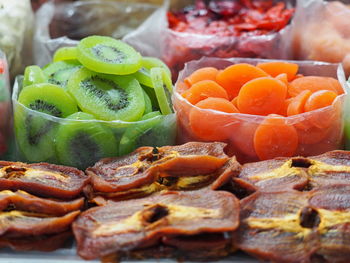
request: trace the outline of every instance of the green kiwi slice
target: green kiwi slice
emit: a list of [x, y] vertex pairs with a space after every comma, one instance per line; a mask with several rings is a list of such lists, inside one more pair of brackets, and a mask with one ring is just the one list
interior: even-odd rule
[[85, 38], [80, 41], [77, 47], [77, 56], [79, 61], [86, 67], [91, 70], [102, 73], [121, 75], [127, 75], [138, 71], [141, 67], [141, 56], [134, 48], [123, 42], [110, 37], [100, 36], [91, 36]]
[[93, 72], [85, 68], [80, 68], [69, 80], [67, 86], [69, 91], [75, 98], [82, 111], [92, 114], [98, 119], [107, 120], [135, 121], [141, 118], [145, 109], [145, 101], [143, 91], [137, 80], [128, 76], [115, 76]]
[[76, 60], [77, 58], [77, 48], [75, 47], [64, 47], [57, 49], [55, 53], [54, 52], [53, 61], [54, 62], [69, 60]]
[[159, 108], [158, 102], [155, 91], [154, 89], [147, 86], [142, 85], [143, 90], [146, 92], [151, 101], [152, 105], [152, 109], [153, 111], [157, 111], [161, 110]]
[[154, 111], [156, 112], [151, 112], [147, 114], [142, 117], [141, 122], [127, 129], [123, 135], [120, 141], [119, 148], [119, 155], [125, 155], [131, 152], [140, 146], [151, 146], [157, 143], [157, 138], [153, 138], [148, 136], [145, 140], [142, 140], [144, 135], [146, 135], [157, 125], [162, 121], [161, 115], [160, 111]]
[[48, 81], [42, 70], [39, 66], [31, 65], [33, 66], [27, 66], [24, 73], [23, 85], [24, 87], [27, 86], [34, 84], [44, 83]]
[[93, 115], [82, 112], [77, 112], [67, 117], [65, 121], [61, 123], [56, 136], [56, 148], [58, 159], [62, 164], [84, 169], [94, 164], [94, 163], [102, 158], [116, 156], [118, 153], [118, 144], [111, 130], [96, 121]]
[[170, 95], [172, 91], [172, 84], [170, 79], [166, 72], [163, 68], [155, 67], [150, 70], [150, 73], [153, 85], [158, 102], [158, 104], [163, 115], [167, 115], [172, 113], [171, 104], [171, 100]]
[[74, 60], [68, 60], [66, 61], [60, 61], [51, 63], [47, 65], [43, 68], [43, 71], [47, 78], [49, 83], [61, 86], [61, 87], [66, 88], [66, 87], [68, 80], [73, 73], [78, 69], [82, 67], [82, 66], [78, 61]]
[[152, 103], [150, 98], [147, 93], [143, 90], [144, 97], [145, 103], [145, 105], [144, 116], [149, 113], [152, 112]]
[[135, 73], [133, 75], [141, 84], [149, 87], [153, 87], [152, 79], [151, 78], [150, 73], [150, 69], [154, 67], [160, 67], [164, 69], [169, 76], [169, 79], [171, 79], [171, 73], [169, 69], [165, 63], [159, 59], [154, 57], [143, 57], [142, 60], [142, 67]]
[[[31, 162], [35, 162], [52, 160], [54, 158], [55, 152], [54, 142], [57, 129], [57, 121], [50, 118], [47, 114], [57, 117], [61, 117], [63, 118], [75, 112], [78, 110], [76, 102], [72, 99], [68, 93], [58, 86], [46, 83], [44, 84], [37, 84], [25, 87], [24, 87], [19, 96], [18, 101], [21, 105], [16, 105], [14, 113], [14, 124], [17, 144], [26, 159]], [[26, 106], [27, 108], [23, 107], [22, 105]]]

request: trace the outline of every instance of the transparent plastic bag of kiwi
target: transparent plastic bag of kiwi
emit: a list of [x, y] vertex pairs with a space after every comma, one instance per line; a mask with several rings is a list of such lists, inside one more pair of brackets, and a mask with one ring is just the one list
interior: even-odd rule
[[[134, 31], [126, 35], [123, 40], [132, 46], [145, 56], [151, 56], [160, 58], [168, 65], [172, 72], [174, 82], [178, 74], [183, 68], [185, 63], [203, 57], [216, 57], [227, 58], [236, 57], [259, 58], [284, 59], [291, 59], [290, 45], [291, 39], [290, 33], [293, 23], [291, 23], [278, 32], [273, 32], [265, 35], [253, 36], [236, 36], [218, 37], [215, 35], [209, 35], [195, 34], [184, 32], [178, 32], [170, 29], [167, 17], [168, 10], [172, 10], [176, 11], [195, 4], [195, 0], [176, 0], [178, 1], [165, 0], [163, 6], [159, 9]], [[284, 2], [287, 8], [295, 7], [295, 0], [274, 0], [274, 2]]]
[[[156, 146], [173, 145], [175, 142], [176, 130], [176, 119], [175, 114], [163, 115], [158, 115], [141, 121], [133, 122], [95, 120], [92, 115], [81, 112], [77, 112], [66, 118], [60, 118], [44, 113], [32, 110], [17, 101], [22, 88], [23, 76], [17, 77], [13, 90], [12, 99], [14, 118], [14, 131], [15, 135], [17, 156], [19, 160], [29, 162], [48, 162], [66, 165], [84, 169], [93, 164], [102, 158], [109, 157], [120, 156], [128, 153], [142, 146]], [[50, 108], [45, 110], [49, 112]]]
[[12, 120], [11, 107], [10, 92], [9, 69], [6, 56], [0, 49], [0, 157], [4, 159], [5, 156], [10, 158], [7, 154], [11, 143], [10, 142], [12, 135]]
[[110, 36], [118, 39], [135, 29], [156, 10], [159, 6], [150, 1], [135, 0], [131, 1], [121, 0], [83, 0], [85, 1], [63, 2], [48, 2], [41, 6], [36, 15], [36, 25], [34, 39], [34, 60], [36, 65], [43, 66], [50, 62], [53, 54], [59, 47], [76, 45], [78, 40], [91, 35], [101, 35]]

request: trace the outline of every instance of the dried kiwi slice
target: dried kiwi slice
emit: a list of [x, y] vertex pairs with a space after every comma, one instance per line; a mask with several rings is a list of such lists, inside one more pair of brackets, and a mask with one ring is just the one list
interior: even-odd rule
[[58, 130], [56, 138], [56, 149], [59, 160], [62, 164], [76, 167], [80, 169], [84, 169], [94, 164], [94, 163], [102, 158], [116, 156], [118, 153], [118, 144], [111, 130], [103, 126], [102, 124], [95, 120], [94, 116], [83, 112], [77, 112], [67, 117], [66, 122], [62, 122]]
[[27, 86], [34, 84], [44, 83], [48, 81], [42, 70], [39, 66], [31, 65], [33, 66], [27, 66], [24, 73], [23, 85], [24, 87]]
[[131, 152], [140, 146], [154, 146], [157, 142], [157, 138], [152, 138], [152, 136], [146, 136], [151, 133], [152, 129], [156, 126], [162, 121], [161, 115], [160, 111], [154, 111], [156, 112], [151, 112], [143, 116], [141, 120], [142, 122], [135, 125], [127, 129], [123, 135], [120, 141], [119, 150], [119, 155], [125, 155]]
[[170, 79], [166, 72], [163, 68], [155, 67], [150, 70], [150, 72], [152, 81], [160, 109], [163, 115], [167, 115], [172, 113], [171, 104], [170, 92], [172, 92], [172, 84]]
[[55, 53], [54, 52], [53, 61], [54, 62], [69, 60], [76, 60], [77, 58], [77, 48], [75, 47], [64, 47], [57, 49]]
[[16, 105], [14, 117], [14, 122], [17, 144], [26, 159], [31, 162], [46, 161], [54, 159], [55, 151], [54, 142], [57, 126], [57, 122], [46, 115], [44, 113], [57, 117], [65, 117], [75, 112], [78, 110], [76, 102], [70, 97], [68, 93], [58, 86], [45, 83], [47, 84], [37, 84], [25, 87], [23, 89], [19, 96], [18, 101], [19, 102], [31, 110], [29, 110], [20, 105]]
[[147, 93], [143, 90], [144, 98], [145, 102], [145, 106], [144, 115], [148, 114], [148, 113], [152, 112], [152, 103], [150, 98]]
[[84, 38], [80, 41], [77, 47], [78, 49], [77, 56], [79, 61], [86, 67], [91, 70], [102, 73], [125, 75], [133, 73], [137, 71], [141, 68], [141, 56], [134, 48], [123, 42], [110, 37], [100, 36], [92, 36]]
[[153, 57], [143, 57], [142, 60], [142, 67], [135, 73], [133, 75], [141, 84], [149, 87], [153, 87], [152, 78], [151, 80], [150, 72], [151, 68], [156, 67], [160, 67], [164, 69], [169, 76], [170, 81], [171, 79], [171, 73], [169, 69], [164, 62], [163, 63], [160, 59]]
[[145, 103], [143, 91], [137, 80], [127, 76], [118, 76], [96, 73], [85, 68], [81, 68], [69, 79], [67, 87], [70, 93], [74, 96], [77, 101], [79, 106], [83, 111], [94, 115], [96, 118], [104, 120], [113, 120], [132, 121], [139, 120], [143, 115], [145, 108]]
[[66, 88], [66, 87], [68, 80], [73, 73], [77, 70], [83, 66], [77, 61], [75, 60], [68, 60], [66, 61], [60, 61], [51, 63], [47, 65], [43, 68], [43, 71], [47, 78], [49, 83], [61, 86], [61, 87]]
[[152, 110], [154, 111], [158, 111], [160, 110], [158, 102], [155, 91], [154, 89], [147, 86], [142, 85], [143, 90], [146, 92], [151, 101], [152, 105]]

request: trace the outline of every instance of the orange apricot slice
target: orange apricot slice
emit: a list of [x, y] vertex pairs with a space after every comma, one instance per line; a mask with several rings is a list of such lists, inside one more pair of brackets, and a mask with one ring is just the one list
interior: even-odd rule
[[251, 114], [258, 115], [268, 115], [274, 113], [278, 113], [281, 109], [283, 105], [286, 98], [287, 92], [287, 88], [285, 84], [280, 81], [270, 77], [262, 77], [250, 81], [243, 86], [240, 91], [238, 97], [238, 108], [241, 113]]
[[189, 91], [189, 95], [185, 97], [187, 100], [194, 105], [200, 101], [210, 97], [221, 98], [228, 99], [227, 91], [214, 81], [212, 80], [203, 80], [193, 84]]
[[196, 83], [203, 80], [216, 80], [216, 77], [218, 73], [218, 69], [217, 69], [213, 67], [204, 67], [193, 72], [191, 75], [184, 79], [184, 83], [185, 83], [190, 86], [191, 86]]
[[281, 73], [283, 74], [280, 74], [274, 78], [281, 81], [288, 87], [289, 83], [287, 74], [285, 73]]
[[253, 79], [262, 77], [266, 77], [269, 75], [259, 68], [249, 64], [237, 64], [228, 67], [217, 74], [216, 81], [227, 91], [230, 100], [237, 96], [242, 86], [249, 81]]
[[[194, 135], [198, 138], [205, 141], [221, 141], [227, 139], [231, 130], [230, 124], [232, 121], [232, 116], [223, 113], [237, 113], [238, 111], [234, 105], [228, 100], [221, 98], [207, 98], [197, 103], [194, 108], [190, 111], [189, 120], [190, 126]], [[215, 111], [200, 110], [202, 109], [210, 109]]]
[[336, 99], [337, 95], [335, 92], [326, 90], [321, 90], [312, 94], [307, 100], [305, 104], [305, 111], [310, 111], [326, 107], [330, 105], [332, 105], [333, 101]]
[[290, 103], [287, 109], [287, 116], [291, 116], [303, 113], [304, 111], [305, 104], [309, 97], [311, 96], [312, 92], [308, 90], [304, 90], [304, 91], [297, 95], [296, 97], [292, 98]]
[[259, 126], [256, 131], [254, 137], [254, 145], [255, 151], [261, 161], [262, 160], [272, 159], [278, 157], [290, 157], [294, 155], [297, 149], [298, 145], [298, 135], [296, 130], [293, 126], [286, 123], [286, 119], [284, 117], [277, 115], [269, 115]]
[[313, 93], [322, 90], [327, 90], [332, 91], [338, 94], [340, 94], [344, 93], [344, 92], [341, 85], [338, 80], [329, 77], [308, 76], [304, 77], [298, 78], [294, 80], [289, 84], [288, 91], [289, 95], [293, 97], [297, 96], [298, 94], [305, 90], [309, 90]]
[[288, 80], [289, 81], [291, 81], [296, 75], [298, 71], [299, 67], [297, 64], [288, 62], [279, 61], [275, 61], [273, 62], [259, 63], [256, 67], [260, 68], [273, 77], [277, 77], [279, 75], [283, 73], [287, 74]]
[[278, 115], [287, 116], [287, 113], [289, 105], [291, 102], [293, 98], [287, 98], [289, 99], [285, 99], [282, 107], [280, 111], [277, 113]]

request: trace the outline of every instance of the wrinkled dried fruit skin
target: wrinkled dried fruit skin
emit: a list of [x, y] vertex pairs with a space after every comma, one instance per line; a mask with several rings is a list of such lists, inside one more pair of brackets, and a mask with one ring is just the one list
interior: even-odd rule
[[80, 211], [76, 211], [72, 212], [60, 217], [51, 217], [45, 214], [17, 211], [19, 210], [14, 210], [7, 212], [0, 212], [0, 235], [6, 235], [6, 237], [20, 237], [52, 234], [59, 233], [69, 230], [72, 223], [75, 219], [80, 213]]
[[72, 236], [71, 231], [67, 231], [62, 233], [46, 236], [39, 236], [22, 238], [0, 238], [0, 247], [3, 248], [8, 247], [16, 251], [29, 251], [34, 250], [46, 252], [50, 252], [58, 249], [63, 247]]
[[224, 152], [225, 143], [204, 143], [193, 142], [178, 146], [168, 146], [156, 148], [150, 147], [141, 147], [134, 152], [124, 157], [111, 158], [103, 159], [87, 170], [87, 174], [91, 176], [92, 185], [95, 192], [95, 196], [103, 196], [108, 199], [121, 200], [145, 196], [157, 191], [166, 190], [191, 190], [205, 187], [213, 183], [212, 189], [217, 189], [229, 181], [232, 176], [237, 176], [240, 170], [240, 166], [235, 158], [229, 158]]
[[226, 192], [204, 190], [206, 191], [180, 192], [164, 192], [140, 199], [117, 202], [110, 201], [104, 206], [93, 208], [83, 213], [73, 224], [73, 231], [77, 242], [78, 250], [78, 254], [85, 259], [91, 259], [121, 252], [123, 249], [132, 250], [150, 247], [166, 236], [174, 236], [179, 235], [184, 236], [195, 235], [203, 233], [221, 233], [235, 230], [238, 226], [239, 201], [231, 194]]
[[241, 225], [238, 232], [237, 246], [244, 251], [255, 256], [260, 259], [278, 262], [326, 262], [333, 263], [348, 262], [350, 255], [350, 201], [350, 185], [332, 185], [330, 186], [316, 189], [309, 192], [300, 192], [291, 190], [271, 193], [257, 192], [241, 201]]
[[81, 171], [75, 168], [45, 163], [29, 164], [17, 162], [12, 162], [0, 161], [0, 190], [23, 190], [29, 193], [45, 197], [48, 197], [64, 199], [72, 199], [80, 195], [85, 185], [89, 182], [89, 178]]
[[32, 212], [56, 216], [61, 216], [73, 211], [80, 210], [83, 208], [84, 202], [84, 198], [80, 198], [72, 201], [62, 201], [46, 199], [34, 196], [23, 191], [19, 190], [15, 192], [8, 190], [0, 191], [0, 211], [3, 211], [9, 208], [15, 207], [15, 209], [22, 211]]
[[350, 153], [346, 151], [333, 151], [320, 155], [306, 158], [302, 157], [284, 158], [278, 158], [271, 160], [247, 164], [243, 166], [242, 171], [239, 178], [252, 184], [262, 191], [277, 191], [289, 189], [293, 189], [305, 191], [318, 188], [332, 184], [350, 184]]

